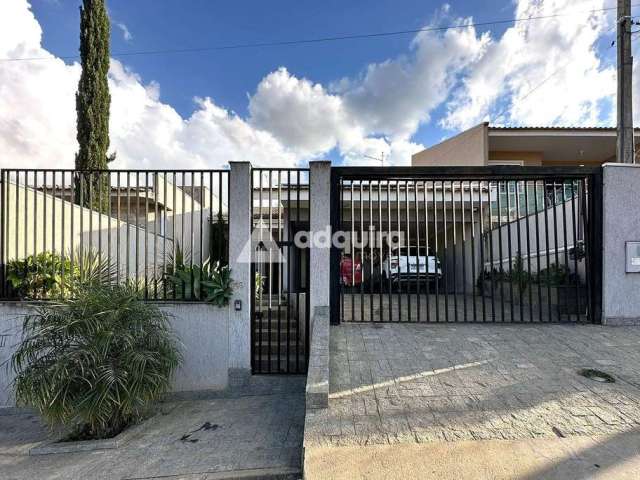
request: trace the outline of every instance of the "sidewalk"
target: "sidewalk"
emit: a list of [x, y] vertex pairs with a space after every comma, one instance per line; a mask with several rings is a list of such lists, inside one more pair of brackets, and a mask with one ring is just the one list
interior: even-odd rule
[[349, 480], [356, 478], [371, 480], [421, 479], [428, 480], [452, 479], [457, 480], [579, 480], [589, 479], [608, 480], [634, 480], [640, 478], [640, 432], [635, 432], [601, 437], [541, 438], [509, 441], [499, 440], [449, 442], [433, 442], [422, 444], [406, 444], [315, 449], [305, 458], [306, 480]]
[[299, 478], [304, 416], [304, 377], [249, 377], [234, 385], [231, 391], [216, 398], [167, 402], [160, 405], [160, 413], [144, 423], [139, 434], [119, 449], [77, 453], [28, 456], [29, 449], [49, 436], [37, 416], [29, 414], [0, 415], [0, 469], [2, 480], [61, 479], [65, 480], [178, 478], [192, 480], [216, 480], [226, 478]]

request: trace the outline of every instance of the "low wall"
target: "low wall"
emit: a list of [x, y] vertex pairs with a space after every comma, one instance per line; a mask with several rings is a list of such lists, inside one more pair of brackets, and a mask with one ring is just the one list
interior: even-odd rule
[[640, 241], [640, 196], [637, 189], [640, 184], [640, 164], [605, 164], [603, 170], [603, 295], [602, 303], [603, 311], [603, 323], [607, 325], [640, 325], [640, 273], [626, 273], [626, 243], [628, 241]]
[[[180, 348], [183, 355], [183, 363], [174, 376], [172, 391], [176, 393], [212, 390], [221, 390], [227, 387], [228, 379], [229, 333], [229, 309], [200, 303], [161, 303], [160, 308], [169, 314], [171, 325], [181, 343]], [[0, 306], [0, 409], [14, 407], [14, 401], [11, 389], [11, 383], [13, 379], [8, 361], [20, 342], [23, 317], [33, 309], [33, 304], [21, 302], [2, 302]]]
[[315, 306], [312, 316], [310, 348], [306, 390], [306, 409], [320, 409], [328, 407], [329, 384], [329, 355], [330, 315], [328, 306]]

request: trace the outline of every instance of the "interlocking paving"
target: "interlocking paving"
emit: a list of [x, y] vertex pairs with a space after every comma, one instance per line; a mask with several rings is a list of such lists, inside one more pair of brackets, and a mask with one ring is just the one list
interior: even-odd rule
[[[343, 324], [331, 328], [330, 391], [329, 409], [307, 412], [305, 431], [305, 447], [380, 444], [415, 442], [552, 437], [610, 434], [628, 431], [640, 427], [640, 327], [607, 327], [591, 325], [473, 325]], [[609, 384], [596, 382], [576, 374], [581, 368], [595, 368], [613, 375], [618, 381]]]

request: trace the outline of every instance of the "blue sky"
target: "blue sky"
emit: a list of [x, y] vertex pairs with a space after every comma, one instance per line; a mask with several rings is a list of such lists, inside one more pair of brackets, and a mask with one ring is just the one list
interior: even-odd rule
[[[607, 124], [611, 122], [615, 50], [608, 48], [613, 34], [611, 12], [587, 13], [613, 6], [614, 0], [497, 0], [441, 2], [373, 0], [306, 2], [297, 0], [220, 2], [204, 0], [112, 0], [108, 2], [112, 25], [112, 53], [202, 47], [392, 31], [456, 24], [463, 20], [481, 22], [568, 13], [572, 16], [435, 33], [299, 45], [217, 51], [116, 57], [122, 70], [112, 72], [112, 143], [129, 165], [152, 160], [141, 158], [140, 142], [169, 165], [173, 157], [153, 139], [170, 131], [171, 142], [180, 143], [180, 151], [203, 163], [204, 150], [194, 151], [185, 143], [198, 143], [207, 132], [215, 138], [213, 145], [228, 144], [221, 152], [227, 157], [253, 155], [237, 143], [250, 137], [258, 150], [280, 154], [295, 162], [322, 157], [353, 162], [382, 150], [397, 163], [407, 162], [411, 153], [486, 119], [508, 124]], [[0, 27], [17, 29], [0, 38], [0, 50], [10, 57], [48, 54], [59, 57], [78, 53], [79, 0], [8, 0], [0, 10]], [[75, 59], [67, 59], [63, 65], [11, 65], [6, 76], [17, 84], [6, 89], [8, 107], [22, 108], [41, 94], [28, 85], [42, 83], [48, 95], [69, 96], [79, 70]], [[48, 106], [41, 112], [31, 112], [38, 121], [18, 126], [22, 137], [33, 137], [32, 126], [41, 124], [55, 106]], [[16, 131], [0, 131], [0, 143], [16, 136]], [[73, 149], [72, 132], [59, 130]], [[162, 124], [152, 123], [159, 110], [164, 115]], [[39, 26], [42, 38], [30, 35]], [[19, 150], [20, 146], [9, 143], [8, 150]], [[66, 123], [73, 125], [72, 109]], [[147, 132], [134, 137], [132, 132]]]
[[[298, 0], [219, 2], [204, 0], [111, 0], [108, 4], [112, 22], [112, 52], [119, 52], [196, 47], [323, 37], [350, 34], [418, 29], [429, 23], [439, 11], [444, 3], [415, 0], [402, 1], [330, 0], [322, 2], [302, 2]], [[375, 39], [360, 39], [311, 45], [270, 47], [200, 53], [131, 56], [122, 59], [146, 80], [160, 83], [162, 100], [170, 104], [185, 117], [194, 111], [193, 97], [213, 97], [217, 103], [242, 115], [247, 115], [247, 97], [265, 75], [283, 65], [293, 74], [326, 84], [344, 77], [357, 76], [369, 63], [382, 61], [406, 52], [413, 34]], [[33, 10], [44, 30], [43, 47], [60, 56], [77, 53], [79, 28], [78, 0], [40, 0], [32, 2]], [[451, 1], [451, 16], [471, 16], [478, 22], [514, 18], [513, 2], [502, 0], [485, 0], [481, 1]], [[415, 135], [415, 140], [428, 145], [436, 142], [449, 133], [436, 125], [424, 125]], [[497, 25], [478, 29], [501, 34], [509, 25]], [[124, 24], [132, 36], [127, 42], [118, 23]]]

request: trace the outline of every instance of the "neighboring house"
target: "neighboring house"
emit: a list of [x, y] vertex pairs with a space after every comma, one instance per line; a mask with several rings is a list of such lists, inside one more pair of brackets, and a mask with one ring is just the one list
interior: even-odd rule
[[[483, 123], [413, 155], [411, 161], [411, 166], [477, 166], [500, 165], [539, 166], [595, 166], [608, 162], [616, 162], [616, 129], [597, 127], [505, 127], [493, 126], [488, 123]], [[640, 129], [635, 129], [636, 143], [640, 143]]]
[[[0, 198], [0, 210], [4, 211], [6, 226], [6, 240], [2, 254], [6, 263], [45, 251], [67, 254], [89, 248], [95, 249], [114, 262], [121, 273], [127, 277], [159, 276], [178, 246], [198, 263], [210, 256], [212, 248], [218, 249], [217, 244], [212, 244], [212, 225], [221, 220], [223, 230], [228, 220], [228, 203], [206, 186], [174, 183], [175, 175], [171, 177], [153, 173], [135, 180], [135, 173], [131, 175], [132, 179], [127, 183], [125, 172], [110, 172], [110, 212], [104, 213], [79, 205], [72, 201], [73, 192], [69, 175], [62, 179], [59, 174], [54, 182], [44, 180], [40, 174], [35, 182], [34, 177], [7, 173], [4, 202]], [[192, 179], [188, 176], [176, 180], [191, 183]]]
[[[616, 161], [616, 129], [597, 127], [501, 127], [483, 123], [413, 155], [411, 161], [411, 166], [480, 166], [507, 165], [533, 167], [594, 166]], [[490, 234], [495, 241], [488, 242], [499, 246], [498, 238], [515, 240], [508, 229], [534, 233], [531, 214], [537, 212], [540, 219], [546, 215], [551, 219], [548, 227], [554, 226], [551, 237], [560, 236], [553, 245], [542, 244], [540, 258], [534, 258], [535, 265], [547, 266], [567, 250], [572, 254], [575, 248], [584, 244], [584, 234], [579, 218], [583, 215], [585, 196], [581, 195], [581, 185], [569, 182], [540, 184], [541, 182], [522, 181], [493, 183], [490, 187]], [[500, 253], [493, 247], [493, 267], [508, 264], [513, 259]], [[577, 223], [575, 235], [571, 228], [565, 233], [560, 223], [564, 218], [570, 226]], [[636, 142], [640, 144], [640, 129], [635, 129]], [[546, 233], [546, 225], [538, 232], [544, 240]], [[491, 264], [485, 264], [485, 268], [491, 268]], [[583, 267], [579, 265], [579, 274]]]

